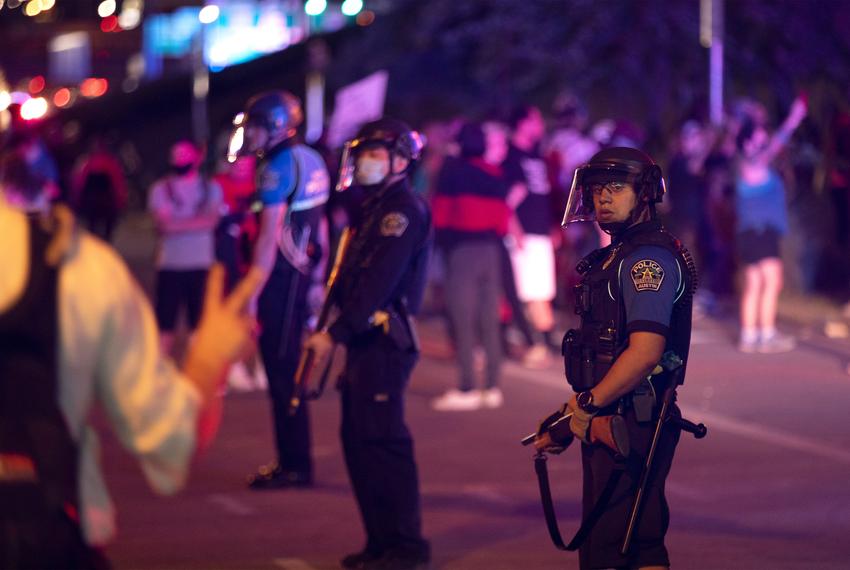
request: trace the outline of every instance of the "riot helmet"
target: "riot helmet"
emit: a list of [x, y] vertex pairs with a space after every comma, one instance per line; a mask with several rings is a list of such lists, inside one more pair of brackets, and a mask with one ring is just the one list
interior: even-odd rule
[[[343, 191], [355, 183], [362, 186], [375, 186], [382, 185], [401, 175], [407, 174], [421, 157], [426, 142], [424, 135], [412, 129], [405, 122], [386, 117], [363, 125], [354, 137], [344, 145], [342, 156], [337, 191]], [[366, 151], [385, 148], [388, 158], [379, 160]], [[408, 161], [404, 167], [396, 169], [396, 157]]]
[[234, 121], [234, 129], [228, 149], [228, 158], [232, 163], [237, 155], [252, 154], [263, 155], [274, 147], [295, 137], [298, 128], [303, 121], [303, 113], [300, 100], [290, 92], [281, 90], [264, 92], [252, 97], [247, 103], [244, 112], [237, 115]]
[[[605, 232], [615, 234], [636, 223], [647, 210], [650, 218], [655, 218], [655, 204], [661, 202], [666, 191], [666, 187], [660, 167], [645, 153], [637, 149], [624, 147], [612, 147], [598, 152], [585, 164], [577, 168], [574, 175], [562, 223], [563, 227], [572, 222], [589, 221], [596, 221]], [[606, 191], [614, 193], [625, 184], [631, 185], [638, 200], [625, 221], [605, 222], [598, 219], [595, 210], [593, 198], [594, 193]]]

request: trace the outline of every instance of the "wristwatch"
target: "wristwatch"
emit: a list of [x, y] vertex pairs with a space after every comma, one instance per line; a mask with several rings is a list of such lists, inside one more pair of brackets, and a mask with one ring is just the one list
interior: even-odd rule
[[577, 395], [577, 405], [584, 411], [591, 414], [595, 414], [601, 409], [593, 404], [593, 395], [590, 389], [582, 392]]

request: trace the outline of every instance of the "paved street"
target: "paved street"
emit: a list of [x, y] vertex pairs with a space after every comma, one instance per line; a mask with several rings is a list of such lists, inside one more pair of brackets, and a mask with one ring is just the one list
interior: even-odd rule
[[[797, 352], [775, 356], [739, 354], [732, 345], [733, 323], [703, 320], [697, 325], [688, 379], [679, 397], [686, 416], [709, 425], [709, 436], [700, 442], [683, 435], [667, 488], [673, 516], [668, 541], [673, 567], [700, 570], [763, 569], [845, 569], [850, 565], [850, 441], [850, 379], [843, 370], [850, 357], [850, 344], [808, 332]], [[318, 485], [309, 491], [250, 492], [243, 485], [245, 474], [272, 457], [269, 407], [264, 393], [228, 394], [224, 423], [214, 447], [196, 463], [188, 488], [176, 498], [155, 497], [145, 486], [138, 468], [112, 437], [103, 438], [107, 477], [119, 510], [119, 538], [108, 552], [118, 568], [181, 569], [332, 569], [342, 555], [361, 548], [364, 538], [344, 469], [338, 437], [339, 401], [333, 392], [312, 407]], [[435, 569], [577, 569], [577, 555], [558, 552], [550, 545], [540, 508], [530, 451], [517, 442], [569, 395], [558, 363], [548, 370], [531, 372], [511, 363], [506, 366], [503, 384], [507, 402], [503, 409], [462, 413], [436, 413], [428, 402], [455, 382], [454, 364], [447, 357], [439, 320], [422, 323], [427, 353], [415, 371], [408, 399], [408, 419], [415, 437], [422, 484], [425, 529], [433, 544]], [[549, 462], [563, 534], [573, 533], [579, 522], [580, 467], [577, 447]]]

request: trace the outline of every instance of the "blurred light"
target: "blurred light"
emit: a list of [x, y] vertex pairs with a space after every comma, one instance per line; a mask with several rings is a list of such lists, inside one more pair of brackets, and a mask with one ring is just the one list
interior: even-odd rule
[[62, 108], [67, 106], [71, 101], [71, 93], [69, 89], [64, 87], [59, 89], [54, 93], [53, 98], [53, 103], [58, 107]]
[[98, 6], [97, 10], [98, 14], [101, 18], [105, 18], [114, 14], [117, 6], [115, 0], [103, 0]]
[[372, 24], [375, 20], [375, 14], [372, 10], [367, 10], [359, 13], [356, 18], [356, 23], [361, 26], [368, 26]]
[[85, 32], [72, 32], [62, 34], [55, 37], [51, 40], [49, 49], [53, 52], [66, 51], [66, 50], [79, 49], [86, 46], [89, 38]]
[[362, 10], [363, 6], [363, 0], [344, 0], [341, 6], [341, 11], [343, 15], [348, 16], [355, 16]]
[[48, 110], [48, 101], [42, 97], [37, 98], [32, 98], [28, 100], [21, 106], [20, 113], [22, 119], [27, 120], [35, 120], [44, 116]]
[[101, 22], [100, 27], [103, 32], [112, 32], [118, 30], [118, 19], [115, 15], [111, 15], [104, 18]]
[[80, 92], [84, 97], [91, 98], [95, 98], [101, 96], [107, 92], [108, 88], [108, 80], [101, 78], [87, 78], [81, 83]]
[[[244, 143], [244, 127], [240, 126], [236, 128], [231, 137], [228, 145], [227, 160], [230, 163], [234, 163], [238, 157], [238, 154]], [[242, 113], [236, 116], [238, 118]], [[234, 124], [236, 123], [236, 119], [234, 119]]]
[[122, 88], [125, 93], [129, 93], [137, 89], [139, 85], [139, 80], [135, 77], [127, 77], [122, 83]]
[[39, 75], [32, 78], [29, 82], [28, 86], [30, 93], [35, 94], [39, 93], [44, 90], [46, 84], [44, 76]]
[[40, 6], [42, 11], [48, 11], [52, 9], [55, 5], [55, 0], [39, 0]]
[[327, 0], [307, 0], [304, 6], [304, 10], [307, 15], [312, 16], [319, 16], [326, 10], [327, 6]]
[[0, 9], [2, 9], [4, 5], [4, 0], [0, 0]]
[[131, 8], [125, 7], [124, 8], [118, 17], [118, 23], [123, 30], [130, 30], [135, 28], [141, 23], [141, 12], [138, 8], [132, 7]]
[[218, 19], [220, 14], [220, 10], [218, 6], [213, 4], [211, 4], [203, 7], [199, 12], [198, 17], [199, 21], [203, 24], [210, 24], [214, 22]]
[[0, 93], [0, 111], [5, 111], [9, 106], [12, 102], [11, 94], [7, 91], [3, 90]]
[[29, 94], [24, 92], [18, 91], [14, 91], [10, 93], [11, 102], [15, 104], [22, 104], [31, 98]]
[[237, 113], [233, 120], [233, 125], [240, 125], [243, 121], [245, 116], [245, 112], [241, 112]]
[[20, 0], [8, 0], [7, 5], [9, 9], [14, 9], [20, 6], [21, 3]]
[[39, 0], [30, 0], [27, 4], [25, 8], [25, 14], [28, 16], [33, 17], [37, 15], [41, 12], [41, 9]]

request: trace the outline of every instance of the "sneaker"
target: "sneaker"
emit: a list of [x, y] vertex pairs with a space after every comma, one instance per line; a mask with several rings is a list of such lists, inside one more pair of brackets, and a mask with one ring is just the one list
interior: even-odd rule
[[794, 350], [796, 346], [796, 340], [793, 336], [781, 334], [777, 332], [769, 337], [763, 338], [757, 348], [758, 352], [767, 354], [787, 352]]
[[758, 338], [750, 340], [741, 338], [738, 343], [738, 351], [745, 353], [749, 353], [749, 354], [758, 352], [759, 346]]
[[542, 369], [547, 368], [552, 365], [553, 359], [551, 353], [545, 345], [541, 344], [533, 345], [523, 356], [522, 364], [527, 368], [534, 369]]
[[264, 365], [260, 362], [257, 362], [254, 372], [253, 379], [253, 384], [256, 390], [264, 391], [268, 389], [268, 379]]
[[504, 397], [502, 392], [498, 387], [483, 390], [481, 396], [482, 402], [484, 407], [492, 409], [498, 408], [502, 406], [504, 401]]
[[267, 465], [261, 466], [257, 473], [248, 476], [247, 481], [248, 487], [253, 490], [267, 490], [291, 488], [303, 488], [312, 486], [312, 476], [310, 473], [284, 470], [276, 462]]
[[347, 555], [340, 562], [342, 568], [349, 569], [363, 569], [367, 568], [369, 564], [373, 563], [380, 559], [382, 555], [365, 548], [363, 551]]
[[235, 362], [230, 368], [227, 379], [227, 384], [230, 389], [237, 392], [245, 392], [252, 391], [255, 385], [251, 376], [243, 362]]
[[441, 396], [432, 401], [432, 409], [439, 411], [469, 411], [478, 410], [483, 405], [481, 392], [477, 390], [463, 391], [455, 389], [451, 389]]

